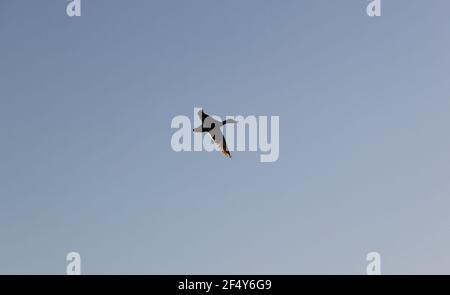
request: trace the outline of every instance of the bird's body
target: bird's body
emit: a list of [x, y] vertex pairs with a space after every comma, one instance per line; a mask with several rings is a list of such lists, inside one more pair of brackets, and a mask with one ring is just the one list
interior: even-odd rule
[[210, 116], [203, 112], [203, 110], [199, 110], [198, 114], [203, 124], [193, 129], [194, 132], [207, 132], [210, 136], [212, 140], [218, 147], [223, 154], [227, 157], [231, 158], [231, 154], [228, 149], [226, 143], [225, 139], [222, 132], [219, 128], [228, 123], [237, 123], [235, 120], [229, 119], [221, 122], [216, 120]]

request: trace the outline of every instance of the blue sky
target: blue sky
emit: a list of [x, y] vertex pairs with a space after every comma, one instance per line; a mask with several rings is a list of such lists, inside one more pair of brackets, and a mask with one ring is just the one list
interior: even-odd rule
[[[424, 1], [414, 0], [382, 1], [382, 17], [370, 18], [365, 14], [366, 1], [269, 1], [154, 0], [150, 1], [82, 0], [82, 17], [70, 18], [65, 14], [66, 1], [48, 0], [41, 1], [5, 0], [0, 5], [0, 273], [65, 273], [67, 252], [76, 251], [82, 255], [82, 273], [171, 274], [365, 274], [367, 252], [374, 251], [381, 253], [383, 274], [450, 273], [449, 236], [450, 176], [450, 96], [449, 70], [450, 66], [450, 4], [443, 0]], [[235, 152], [231, 161], [218, 153], [174, 153], [170, 146], [172, 117], [179, 115], [193, 116], [193, 107], [202, 107], [214, 115], [280, 115], [280, 157], [276, 163], [259, 163], [259, 153]]]

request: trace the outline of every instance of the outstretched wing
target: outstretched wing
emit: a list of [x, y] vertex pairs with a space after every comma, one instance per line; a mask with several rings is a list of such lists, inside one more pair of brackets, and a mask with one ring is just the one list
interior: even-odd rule
[[218, 148], [224, 155], [225, 156], [231, 158], [231, 154], [228, 149], [227, 146], [226, 141], [221, 131], [220, 132], [220, 128], [214, 128], [214, 129], [208, 132], [215, 144]]
[[201, 109], [198, 111], [198, 115], [201, 121], [204, 126], [204, 127], [209, 128], [214, 122], [215, 126], [219, 126], [221, 123], [221, 122], [215, 119], [204, 112], [203, 113], [203, 109]]
[[201, 121], [203, 122], [203, 120], [207, 117], [209, 116], [205, 113], [204, 113], [202, 109], [201, 108], [198, 112], [198, 115]]

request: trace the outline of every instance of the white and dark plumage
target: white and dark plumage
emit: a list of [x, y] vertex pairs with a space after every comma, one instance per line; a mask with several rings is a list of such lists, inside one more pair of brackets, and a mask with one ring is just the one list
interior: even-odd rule
[[222, 126], [228, 123], [237, 123], [237, 121], [230, 119], [225, 120], [221, 122], [216, 120], [210, 116], [203, 112], [203, 110], [198, 111], [198, 115], [203, 124], [193, 129], [194, 132], [206, 132], [210, 135], [212, 140], [223, 154], [227, 157], [231, 158], [231, 154], [227, 147], [226, 141], [220, 129]]

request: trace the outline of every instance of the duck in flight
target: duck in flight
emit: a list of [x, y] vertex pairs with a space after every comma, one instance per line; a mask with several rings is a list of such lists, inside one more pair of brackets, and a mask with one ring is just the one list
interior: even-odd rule
[[207, 132], [210, 136], [212, 140], [222, 153], [227, 157], [231, 158], [231, 155], [227, 147], [225, 139], [223, 134], [219, 128], [223, 126], [228, 123], [237, 123], [237, 121], [230, 119], [225, 120], [221, 122], [216, 120], [210, 116], [203, 112], [203, 110], [198, 111], [198, 115], [203, 124], [193, 129], [194, 132]]

